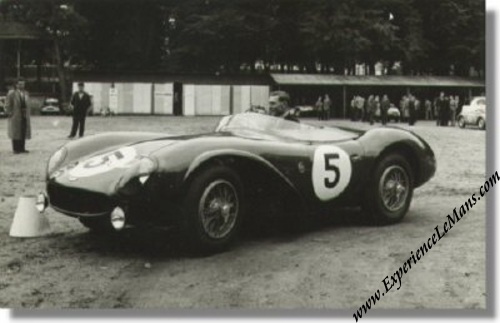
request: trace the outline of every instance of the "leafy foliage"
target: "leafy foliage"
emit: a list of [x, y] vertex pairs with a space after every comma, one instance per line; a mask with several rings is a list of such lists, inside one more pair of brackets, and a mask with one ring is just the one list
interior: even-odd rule
[[352, 70], [356, 63], [366, 63], [372, 70], [375, 62], [383, 62], [389, 71], [399, 61], [405, 74], [449, 74], [451, 69], [456, 75], [467, 75], [471, 67], [485, 71], [485, 3], [481, 0], [234, 0], [136, 0], [2, 0], [0, 10], [4, 17], [34, 24], [60, 43], [63, 60], [78, 64], [84, 68], [96, 68], [102, 70], [162, 70], [168, 72], [235, 73], [272, 70], [303, 72], [331, 72], [343, 74], [345, 70]]

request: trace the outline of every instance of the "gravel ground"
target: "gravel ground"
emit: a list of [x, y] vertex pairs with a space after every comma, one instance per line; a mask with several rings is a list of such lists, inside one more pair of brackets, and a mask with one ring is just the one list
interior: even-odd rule
[[[0, 120], [0, 278], [0, 306], [12, 308], [303, 308], [356, 309], [378, 289], [383, 289], [382, 279], [394, 273], [432, 233], [435, 226], [442, 223], [453, 207], [460, 205], [485, 181], [485, 132], [472, 129], [436, 128], [432, 122], [419, 122], [414, 128], [434, 149], [438, 163], [438, 171], [433, 179], [415, 192], [410, 211], [402, 223], [385, 227], [372, 227], [362, 223], [359, 214], [335, 210], [321, 228], [298, 235], [291, 235], [275, 229], [248, 233], [231, 251], [208, 257], [196, 258], [179, 251], [168, 232], [129, 230], [117, 236], [100, 237], [89, 233], [78, 222], [49, 209], [46, 213], [51, 223], [52, 232], [48, 237], [27, 239], [10, 238], [8, 233], [19, 196], [43, 191], [45, 164], [51, 153], [66, 142], [71, 120], [66, 117], [34, 117], [32, 121], [34, 138], [26, 144], [31, 153], [27, 155], [12, 155], [6, 135], [6, 120]], [[485, 237], [486, 201], [481, 200], [441, 241], [404, 276], [400, 290], [393, 289], [377, 303], [376, 308], [486, 308]], [[171, 133], [192, 133], [212, 130], [218, 119], [211, 117], [184, 118], [170, 117], [92, 117], [87, 120], [88, 135], [106, 131], [161, 131]], [[366, 124], [343, 121], [331, 121], [327, 123], [369, 128]]]

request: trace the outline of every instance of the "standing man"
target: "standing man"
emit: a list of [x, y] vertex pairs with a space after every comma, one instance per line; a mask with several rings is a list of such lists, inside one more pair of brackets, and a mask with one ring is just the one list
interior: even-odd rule
[[368, 122], [369, 120], [370, 125], [373, 125], [374, 123], [374, 116], [376, 108], [376, 104], [375, 102], [374, 95], [370, 95], [368, 98], [366, 105], [367, 103]]
[[8, 135], [11, 140], [14, 154], [27, 153], [30, 152], [25, 149], [25, 139], [31, 139], [30, 108], [28, 104], [29, 100], [28, 92], [25, 89], [25, 83], [24, 79], [18, 79], [13, 89], [8, 92], [6, 99], [6, 111], [9, 118], [8, 123]]
[[351, 107], [351, 111], [350, 116], [351, 121], [355, 121], [356, 119], [356, 104], [357, 96], [355, 95], [351, 101], [350, 105]]
[[449, 102], [450, 106], [450, 112], [451, 126], [455, 127], [456, 115], [458, 108], [458, 102], [456, 101], [454, 96], [450, 96]]
[[327, 120], [329, 120], [331, 115], [331, 103], [332, 103], [330, 98], [328, 94], [326, 94], [324, 99], [323, 104], [324, 114], [325, 112], [324, 118]]
[[440, 115], [439, 97], [436, 97], [433, 102], [434, 110], [434, 116], [436, 120], [436, 125], [439, 126], [440, 126]]
[[359, 120], [359, 121], [363, 121], [365, 117], [364, 114], [364, 112], [365, 100], [363, 96], [358, 96], [357, 105], [357, 112]]
[[433, 116], [432, 105], [431, 101], [428, 99], [426, 99], [424, 104], [425, 108], [425, 119], [428, 120], [433, 120]]
[[409, 115], [408, 122], [410, 126], [413, 126], [415, 124], [416, 120], [416, 103], [416, 98], [412, 95], [411, 94], [409, 95], [408, 108]]
[[438, 109], [439, 115], [439, 126], [448, 126], [449, 103], [449, 102], [445, 96], [445, 92], [440, 92], [440, 95], [436, 102], [436, 105]]
[[390, 107], [390, 101], [387, 95], [384, 95], [380, 104], [381, 116], [382, 124], [385, 125], [386, 125], [387, 121], [388, 110]]
[[320, 96], [319, 95], [318, 99], [315, 104], [315, 109], [317, 112], [318, 121], [319, 120], [323, 120], [324, 118], [323, 101], [322, 97]]
[[71, 132], [68, 138], [73, 139], [76, 135], [77, 131], [79, 127], [79, 137], [83, 137], [85, 128], [85, 119], [87, 115], [88, 110], [91, 105], [91, 100], [89, 95], [84, 90], [84, 84], [80, 82], [78, 85], [78, 91], [73, 94], [70, 104], [73, 109], [73, 120]]

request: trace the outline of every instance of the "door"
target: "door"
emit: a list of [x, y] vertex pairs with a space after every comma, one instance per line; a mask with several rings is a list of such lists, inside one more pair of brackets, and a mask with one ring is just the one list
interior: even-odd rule
[[173, 113], [175, 116], [179, 116], [183, 115], [183, 111], [182, 106], [183, 108], [183, 101], [182, 103], [183, 97], [183, 87], [182, 83], [178, 82], [174, 82], [173, 87]]

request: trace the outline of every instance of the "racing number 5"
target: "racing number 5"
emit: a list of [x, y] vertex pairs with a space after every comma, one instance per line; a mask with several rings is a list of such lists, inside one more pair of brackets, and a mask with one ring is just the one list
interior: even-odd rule
[[350, 181], [352, 169], [349, 155], [340, 147], [333, 145], [321, 145], [316, 148], [314, 152], [312, 172], [312, 182], [315, 194], [321, 201], [327, 201], [335, 198], [345, 190]]
[[334, 160], [338, 160], [340, 158], [338, 153], [326, 153], [324, 156], [325, 167], [325, 171], [330, 171], [334, 172], [334, 177], [332, 181], [331, 178], [327, 177], [324, 178], [324, 184], [326, 188], [331, 189], [335, 187], [338, 183], [340, 178], [340, 172], [339, 168], [335, 165], [334, 165], [330, 163]]
[[124, 156], [120, 151], [116, 151], [112, 153], [95, 159], [92, 159], [84, 165], [84, 168], [93, 168], [101, 166], [108, 163], [113, 163], [120, 160], [124, 158]]

